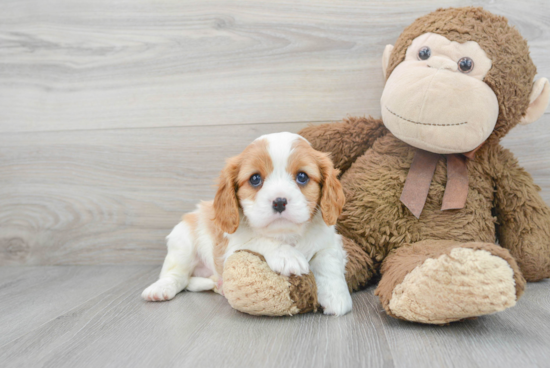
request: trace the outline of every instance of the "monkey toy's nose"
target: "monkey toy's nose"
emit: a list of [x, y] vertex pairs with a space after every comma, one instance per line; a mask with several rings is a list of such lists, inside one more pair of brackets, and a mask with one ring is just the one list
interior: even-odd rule
[[442, 70], [457, 71], [458, 65], [457, 67], [457, 63], [445, 57], [434, 56], [427, 60], [427, 64], [429, 67]]
[[278, 199], [274, 200], [272, 206], [275, 211], [280, 213], [284, 211], [287, 204], [287, 199], [285, 198], [276, 198]]

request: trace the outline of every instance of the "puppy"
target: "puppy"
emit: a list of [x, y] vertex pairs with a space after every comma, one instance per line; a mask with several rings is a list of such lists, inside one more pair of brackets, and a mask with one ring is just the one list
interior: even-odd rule
[[297, 134], [287, 133], [276, 133], [259, 137], [239, 155], [228, 160], [220, 176], [218, 189], [214, 201], [200, 203], [195, 211], [186, 215], [167, 237], [168, 253], [164, 262], [159, 280], [143, 291], [142, 297], [149, 301], [162, 301], [171, 299], [182, 290], [196, 291], [213, 290], [221, 293], [223, 264], [226, 258], [238, 250], [249, 250], [262, 254], [272, 270], [285, 276], [307, 274], [311, 270], [314, 274], [318, 289], [318, 299], [323, 308], [325, 314], [344, 315], [352, 309], [352, 302], [345, 278], [346, 255], [342, 245], [341, 236], [336, 233], [334, 226], [346, 199], [329, 155], [314, 150], [306, 140]]

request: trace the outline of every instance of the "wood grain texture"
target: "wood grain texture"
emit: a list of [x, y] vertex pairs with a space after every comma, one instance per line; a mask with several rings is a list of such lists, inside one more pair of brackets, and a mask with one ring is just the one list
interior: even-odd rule
[[[164, 238], [185, 212], [191, 211], [199, 201], [213, 199], [216, 178], [224, 164], [225, 159], [240, 152], [248, 143], [261, 134], [283, 131], [299, 131], [306, 123], [165, 128], [23, 133], [4, 133], [0, 138], [0, 265], [79, 264], [160, 264], [166, 253]], [[550, 139], [550, 114], [546, 114], [543, 120], [526, 127], [516, 127], [503, 143], [512, 150], [541, 187], [543, 198], [550, 204], [550, 147], [547, 143]]]
[[358, 0], [288, 1], [250, 0], [234, 2], [218, 0], [126, 0], [114, 2], [107, 0], [13, 0], [0, 3], [0, 132], [7, 132], [209, 125], [338, 120], [347, 115], [380, 115], [379, 100], [383, 85], [380, 62], [384, 45], [394, 42], [402, 30], [416, 18], [439, 7], [481, 5], [494, 12], [507, 16], [530, 42], [532, 56], [542, 76], [550, 76], [550, 2], [543, 0], [520, 1], [426, 0], [364, 1]]
[[50, 267], [5, 267], [0, 270], [0, 324], [2, 332], [0, 336], [0, 346], [35, 330], [67, 313], [72, 309], [116, 286], [120, 285], [139, 274], [152, 270], [159, 271], [155, 268], [144, 266], [131, 266], [122, 268], [113, 266], [100, 266], [84, 268], [76, 266]]
[[287, 130], [296, 131], [307, 124], [269, 124], [249, 126], [194, 127], [179, 128], [110, 130], [2, 134], [0, 140], [0, 264], [14, 265], [21, 264], [87, 264], [140, 263], [159, 264], [165, 256], [166, 249], [164, 238], [185, 212], [193, 210], [199, 201], [212, 199], [215, 192], [215, 181], [227, 157], [240, 153], [248, 143], [261, 134]]
[[[420, 15], [441, 6], [479, 5], [510, 18], [528, 40], [540, 75], [550, 76], [550, 2], [534, 0], [527, 5], [516, 1], [388, 1], [292, 1], [270, 2], [261, 0], [230, 2], [215, 0], [204, 1], [138, 0], [118, 1], [17, 0], [0, 3], [0, 265], [111, 264], [159, 264], [165, 255], [164, 238], [185, 212], [192, 210], [198, 201], [212, 199], [215, 180], [226, 158], [240, 152], [250, 141], [262, 134], [286, 130], [296, 132], [308, 124], [335, 121], [347, 115], [379, 115], [379, 100], [383, 84], [379, 56], [385, 44], [393, 42], [404, 27]], [[531, 126], [515, 128], [504, 141], [542, 188], [542, 197], [550, 204], [550, 113]]]
[[[524, 298], [513, 308], [501, 313], [447, 326], [427, 326], [395, 320], [386, 315], [371, 288], [353, 295], [354, 310], [344, 317], [329, 317], [318, 313], [278, 318], [256, 317], [242, 314], [232, 309], [224, 298], [214, 293], [182, 293], [170, 302], [152, 303], [141, 300], [139, 294], [145, 286], [156, 279], [159, 269], [139, 265], [126, 272], [122, 266], [118, 270], [127, 275], [98, 293], [99, 287], [95, 287], [89, 298], [69, 309], [62, 305], [66, 290], [75, 290], [83, 284], [104, 284], [108, 277], [102, 277], [105, 266], [82, 266], [70, 268], [71, 277], [67, 278], [66, 267], [47, 267], [51, 279], [63, 280], [63, 288], [51, 288], [50, 310], [60, 310], [53, 318], [31, 330], [25, 330], [0, 345], [0, 361], [3, 367], [37, 366], [48, 367], [301, 367], [525, 367], [546, 366], [550, 355], [550, 306], [548, 299], [549, 281], [528, 285]], [[40, 308], [31, 304], [43, 294], [38, 287], [19, 290], [21, 297], [15, 300], [0, 297], [0, 308], [3, 312], [3, 328], [12, 329], [25, 321], [30, 309], [38, 312]], [[44, 282], [37, 268], [24, 275], [26, 285]], [[10, 280], [10, 275], [4, 267], [0, 272], [0, 285]], [[26, 313], [21, 313], [18, 308], [25, 308]], [[114, 266], [108, 273], [113, 276]]]

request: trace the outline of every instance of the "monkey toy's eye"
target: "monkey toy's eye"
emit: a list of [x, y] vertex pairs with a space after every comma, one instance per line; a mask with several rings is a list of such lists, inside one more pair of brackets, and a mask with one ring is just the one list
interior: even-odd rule
[[296, 176], [296, 182], [301, 185], [304, 185], [308, 183], [309, 182], [309, 178], [307, 174], [303, 172], [299, 172]]
[[472, 59], [468, 57], [463, 57], [458, 61], [458, 65], [459, 69], [462, 73], [468, 73], [472, 71], [474, 67], [474, 63]]
[[249, 180], [250, 184], [254, 187], [257, 187], [262, 184], [262, 178], [259, 174], [255, 174], [251, 176]]
[[425, 46], [421, 48], [418, 53], [418, 56], [420, 60], [427, 60], [431, 55], [431, 51], [429, 47]]

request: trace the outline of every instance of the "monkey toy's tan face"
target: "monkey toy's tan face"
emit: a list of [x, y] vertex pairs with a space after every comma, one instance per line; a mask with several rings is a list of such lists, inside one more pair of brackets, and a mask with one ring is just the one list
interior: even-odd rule
[[[388, 79], [381, 98], [382, 117], [385, 125], [396, 137], [415, 147], [429, 151], [444, 154], [469, 152], [482, 144], [493, 131], [499, 114], [499, 105], [495, 93], [483, 80], [493, 64], [485, 52], [477, 43], [472, 41], [463, 43], [453, 42], [443, 36], [431, 33], [426, 33], [416, 38], [407, 50], [405, 60], [394, 69]], [[389, 55], [384, 55], [386, 64]]]

